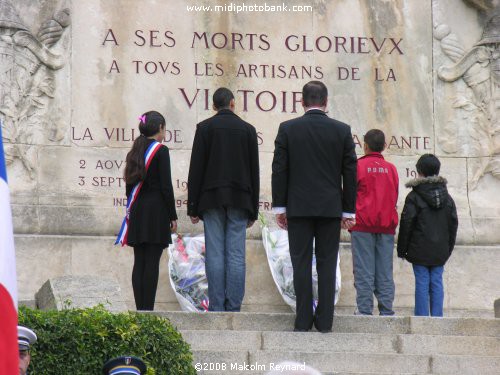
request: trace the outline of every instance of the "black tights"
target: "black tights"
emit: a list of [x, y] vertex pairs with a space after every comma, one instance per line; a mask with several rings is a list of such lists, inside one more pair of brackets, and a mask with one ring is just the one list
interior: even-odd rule
[[134, 247], [134, 263], [132, 275], [132, 283], [135, 301], [137, 310], [154, 310], [154, 306], [159, 274], [159, 264], [163, 249], [162, 245], [143, 244]]

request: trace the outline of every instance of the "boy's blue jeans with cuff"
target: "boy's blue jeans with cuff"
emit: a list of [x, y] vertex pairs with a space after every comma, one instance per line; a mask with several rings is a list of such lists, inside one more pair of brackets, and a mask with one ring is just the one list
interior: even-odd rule
[[205, 265], [208, 284], [209, 306], [209, 311], [240, 311], [245, 291], [245, 278], [246, 266], [245, 261], [246, 229], [249, 218], [248, 212], [244, 209], [229, 207], [225, 208], [209, 209], [203, 213], [206, 247], [206, 261]]
[[444, 293], [442, 277], [444, 270], [444, 266], [426, 266], [413, 264], [413, 269], [415, 277], [415, 308], [414, 312], [415, 316], [429, 316], [442, 317], [443, 315], [443, 307]]

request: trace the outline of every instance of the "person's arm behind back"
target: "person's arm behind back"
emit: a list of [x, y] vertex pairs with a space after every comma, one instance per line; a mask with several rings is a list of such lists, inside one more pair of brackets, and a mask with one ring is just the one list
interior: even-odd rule
[[449, 252], [450, 256], [453, 251], [455, 245], [458, 227], [458, 220], [456, 206], [454, 200], [449, 196], [450, 201], [451, 205], [451, 210], [449, 218]]
[[403, 258], [406, 256], [418, 213], [416, 203], [411, 199], [411, 192], [406, 198], [404, 207], [401, 216], [399, 233], [398, 238], [397, 249], [398, 257]]
[[283, 124], [281, 124], [278, 131], [275, 141], [275, 147], [272, 165], [272, 199], [273, 207], [287, 207], [288, 183], [288, 146], [287, 137], [283, 128]]
[[191, 217], [198, 217], [198, 207], [203, 179], [206, 167], [206, 149], [204, 140], [203, 140], [200, 127], [198, 125], [195, 135], [193, 143], [188, 179], [188, 201], [187, 214]]
[[260, 180], [259, 157], [258, 142], [256, 130], [252, 126], [251, 133], [249, 139], [250, 161], [250, 169], [252, 189], [252, 202], [254, 206], [254, 211], [250, 220], [253, 221], [257, 220], [258, 216], [258, 212], [260, 193]]
[[342, 163], [342, 211], [345, 213], [355, 213], [356, 203], [357, 182], [356, 178], [357, 174], [357, 157], [355, 151], [355, 145], [352, 138], [350, 127], [344, 141], [344, 149]]
[[175, 201], [173, 188], [172, 184], [171, 173], [171, 167], [170, 162], [169, 149], [165, 146], [163, 146], [161, 151], [159, 163], [160, 175], [160, 187], [162, 195], [167, 206], [169, 216], [170, 220], [177, 220], [177, 216], [175, 206]]

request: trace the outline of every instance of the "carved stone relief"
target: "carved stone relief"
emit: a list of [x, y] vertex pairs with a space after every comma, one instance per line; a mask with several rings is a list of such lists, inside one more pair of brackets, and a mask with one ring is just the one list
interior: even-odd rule
[[[437, 2], [435, 9], [435, 18], [437, 22], [434, 29], [434, 36], [440, 43], [441, 51], [453, 62], [439, 67], [436, 74], [440, 80], [451, 83], [461, 79], [466, 84], [467, 88], [466, 92], [458, 94], [454, 101], [453, 108], [461, 109], [466, 113], [465, 118], [470, 129], [472, 156], [486, 156], [480, 166], [474, 173], [470, 182], [471, 187], [475, 190], [480, 179], [486, 174], [490, 174], [500, 180], [500, 118], [499, 114], [500, 104], [500, 15], [497, 7], [493, 1], [468, 1], [467, 3], [477, 8], [483, 18], [487, 19], [481, 39], [471, 47], [467, 49], [463, 46], [458, 37], [444, 21]], [[456, 153], [458, 148], [456, 133], [456, 124], [448, 120], [439, 144], [446, 153]]]
[[[7, 165], [11, 164], [17, 159], [21, 161], [31, 179], [35, 178], [36, 162], [36, 151], [33, 137], [36, 129], [42, 131], [48, 128], [46, 118], [47, 104], [55, 95], [55, 86], [54, 71], [63, 67], [65, 63], [63, 56], [53, 52], [53, 47], [62, 38], [65, 29], [71, 24], [69, 9], [64, 9], [55, 13], [52, 18], [43, 22], [37, 34], [32, 33], [21, 19], [18, 12], [10, 0], [0, 0], [0, 114], [3, 126], [2, 132], [6, 147], [6, 155]], [[57, 135], [49, 138], [53, 141], [59, 141], [61, 137]]]

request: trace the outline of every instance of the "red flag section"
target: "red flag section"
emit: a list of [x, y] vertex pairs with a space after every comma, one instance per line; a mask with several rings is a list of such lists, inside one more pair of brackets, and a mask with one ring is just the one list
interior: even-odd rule
[[15, 375], [19, 374], [19, 366], [18, 362], [19, 358], [17, 340], [17, 313], [9, 292], [0, 283], [0, 375]]

